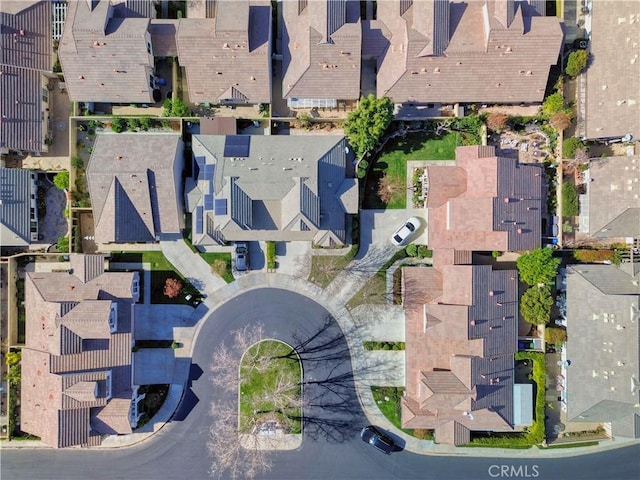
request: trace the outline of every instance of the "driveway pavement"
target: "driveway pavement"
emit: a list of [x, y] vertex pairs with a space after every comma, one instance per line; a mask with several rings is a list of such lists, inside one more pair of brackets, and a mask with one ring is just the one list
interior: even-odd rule
[[175, 338], [174, 329], [182, 326], [191, 319], [194, 310], [191, 306], [184, 305], [136, 304], [134, 312], [135, 316], [134, 327], [134, 339], [139, 340], [172, 340]]
[[169, 384], [173, 383], [174, 377], [175, 356], [173, 348], [143, 348], [133, 354], [133, 371], [134, 383], [138, 385]]
[[363, 330], [363, 336], [366, 340], [394, 342], [398, 341], [405, 342], [405, 320], [404, 311], [401, 305], [372, 305], [362, 304], [350, 312], [356, 324], [360, 325]]

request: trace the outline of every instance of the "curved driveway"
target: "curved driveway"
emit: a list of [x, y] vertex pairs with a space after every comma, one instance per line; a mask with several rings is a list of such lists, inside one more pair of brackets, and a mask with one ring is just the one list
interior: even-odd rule
[[[218, 394], [211, 384], [208, 369], [212, 351], [223, 342], [230, 342], [230, 332], [258, 320], [265, 325], [265, 334], [295, 344], [314, 338], [301, 349], [305, 371], [305, 392], [324, 406], [304, 411], [312, 420], [305, 423], [305, 435], [302, 447], [297, 451], [274, 453], [274, 468], [262, 478], [279, 479], [428, 479], [538, 478], [543, 479], [628, 479], [640, 477], [639, 445], [579, 457], [544, 459], [533, 459], [523, 451], [522, 458], [501, 459], [425, 456], [401, 451], [385, 457], [358, 439], [358, 431], [366, 421], [355, 395], [350, 377], [350, 364], [344, 339], [337, 324], [323, 307], [303, 295], [276, 289], [257, 289], [237, 296], [215, 310], [202, 326], [194, 349], [190, 386], [172, 422], [148, 440], [130, 448], [107, 450], [3, 450], [1, 457], [1, 479], [185, 479], [196, 480], [208, 478], [209, 458], [206, 447], [210, 421], [208, 416], [209, 404]], [[492, 465], [505, 465], [511, 475], [492, 475], [503, 471]]]

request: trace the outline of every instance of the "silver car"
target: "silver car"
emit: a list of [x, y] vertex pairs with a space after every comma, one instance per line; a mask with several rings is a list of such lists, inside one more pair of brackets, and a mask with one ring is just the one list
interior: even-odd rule
[[391, 238], [392, 243], [397, 246], [401, 246], [409, 243], [410, 237], [421, 227], [421, 222], [419, 218], [415, 217], [409, 217], [404, 223], [404, 224], [395, 231]]
[[243, 243], [236, 243], [235, 251], [236, 257], [235, 266], [237, 271], [245, 271], [249, 269], [248, 247], [246, 243], [242, 242]]

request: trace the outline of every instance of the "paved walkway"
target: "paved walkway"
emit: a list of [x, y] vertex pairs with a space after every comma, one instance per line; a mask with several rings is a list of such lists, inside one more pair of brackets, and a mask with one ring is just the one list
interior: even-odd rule
[[221, 277], [213, 273], [210, 266], [198, 255], [191, 251], [181, 236], [168, 236], [160, 241], [161, 248], [165, 256], [182, 274], [191, 284], [204, 294], [207, 295], [228, 284]]

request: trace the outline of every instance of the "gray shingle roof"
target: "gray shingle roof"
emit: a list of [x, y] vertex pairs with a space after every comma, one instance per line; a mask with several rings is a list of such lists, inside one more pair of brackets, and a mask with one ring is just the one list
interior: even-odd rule
[[0, 150], [13, 150], [35, 152], [47, 151], [44, 142], [46, 127], [43, 123], [46, 105], [42, 98], [42, 88], [46, 88], [48, 81], [42, 73], [51, 70], [51, 1], [34, 2], [30, 1], [5, 2], [0, 5]]
[[183, 145], [179, 135], [171, 134], [98, 134], [87, 170], [87, 178], [94, 212], [96, 241], [121, 243], [153, 241], [156, 235], [163, 233], [176, 233], [180, 231], [182, 222], [182, 193], [181, 178]]
[[581, 224], [588, 228], [588, 233], [595, 237], [640, 237], [640, 154], [635, 156], [598, 158], [590, 162], [589, 175], [591, 181], [587, 183], [587, 212], [583, 203]]
[[190, 101], [197, 102], [271, 103], [271, 62], [269, 41], [271, 33], [271, 8], [269, 2], [254, 0], [235, 1], [232, 8], [228, 4], [229, 0], [217, 2], [217, 18], [182, 19], [179, 24], [176, 41], [180, 65], [185, 68]]
[[283, 98], [340, 99], [358, 99], [360, 95], [360, 80], [362, 37], [358, 2], [341, 0], [331, 1], [312, 1], [300, 13], [297, 2], [283, 2]]
[[148, 103], [153, 101], [150, 79], [154, 63], [151, 51], [151, 37], [148, 31], [149, 18], [122, 18], [109, 16], [109, 0], [100, 0], [91, 12], [86, 2], [70, 2], [62, 38], [59, 45], [59, 55], [65, 77], [66, 86], [71, 100], [76, 101], [126, 103]]
[[194, 135], [193, 148], [196, 165], [197, 182], [187, 194], [190, 199], [190, 208], [193, 213], [193, 244], [208, 244], [226, 240], [312, 240], [329, 243], [344, 243], [346, 239], [346, 212], [343, 200], [351, 206], [353, 196], [357, 197], [357, 183], [345, 184], [345, 180], [351, 178], [353, 154], [344, 137], [330, 136], [287, 137], [267, 136], [214, 136]]
[[[415, 2], [401, 15], [402, 1], [384, 1], [378, 4], [378, 21], [384, 23], [389, 33], [387, 49], [378, 62], [377, 90], [378, 96], [389, 96], [394, 102], [481, 102], [510, 103], [542, 101], [550, 67], [557, 62], [563, 36], [559, 21], [555, 18], [523, 15], [523, 8], [517, 7], [512, 17], [506, 0], [483, 2], [452, 3], [439, 1]], [[445, 8], [449, 8], [451, 31], [447, 33], [442, 24], [448, 16]], [[497, 19], [506, 22], [511, 18], [508, 29]], [[504, 5], [496, 14], [495, 4]], [[444, 55], [436, 55], [445, 46]]]
[[[35, 174], [29, 170], [0, 168], [0, 245], [5, 246], [27, 246], [32, 240], [31, 222], [37, 222]], [[37, 236], [37, 226], [34, 232]]]
[[570, 340], [566, 344], [567, 358], [572, 364], [566, 369], [566, 387], [568, 418], [573, 421], [613, 422], [613, 435], [638, 435], [632, 429], [614, 430], [618, 422], [633, 423], [640, 398], [639, 326], [640, 321], [640, 276], [631, 277], [614, 265], [575, 265], [567, 269], [567, 335]]
[[639, 41], [637, 20], [638, 8], [637, 2], [616, 0], [607, 2], [591, 2], [591, 27], [589, 48], [591, 55], [589, 66], [585, 72], [586, 77], [585, 122], [585, 137], [592, 138], [622, 135], [629, 133], [640, 139], [640, 112], [638, 108], [640, 101], [640, 63], [637, 58]]

